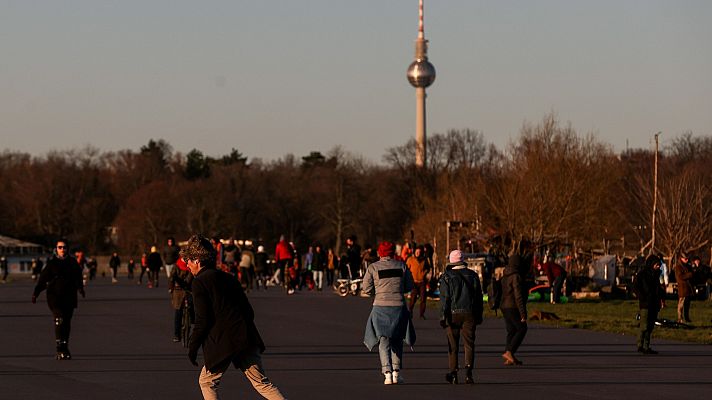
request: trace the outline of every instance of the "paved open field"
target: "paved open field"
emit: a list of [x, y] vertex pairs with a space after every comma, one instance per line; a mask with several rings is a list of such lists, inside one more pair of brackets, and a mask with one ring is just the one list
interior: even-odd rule
[[[488, 319], [476, 332], [476, 386], [448, 385], [443, 381], [447, 369], [446, 340], [434, 309], [428, 309], [428, 320], [415, 320], [418, 342], [413, 351], [405, 351], [403, 374], [407, 384], [385, 387], [382, 383], [377, 352], [369, 353], [362, 343], [364, 325], [370, 309], [370, 300], [356, 297], [341, 298], [329, 292], [301, 292], [289, 297], [276, 288], [266, 292], [251, 292], [249, 296], [257, 314], [257, 324], [268, 347], [264, 362], [267, 373], [290, 399], [426, 399], [433, 398], [462, 399], [496, 395], [502, 398], [550, 399], [649, 398], [705, 399], [712, 391], [712, 346], [653, 340], [653, 347], [662, 353], [656, 356], [643, 356], [635, 352], [635, 338], [580, 330], [556, 329], [532, 325], [519, 354], [525, 366], [504, 367], [500, 356], [503, 350], [504, 325], [501, 319]], [[171, 342], [172, 316], [164, 281], [159, 289], [140, 287], [124, 279], [115, 286], [100, 278], [87, 288], [87, 298], [82, 300], [74, 318], [71, 346], [74, 359], [70, 361], [55, 361], [52, 319], [43, 294], [35, 305], [29, 303], [33, 285], [30, 280], [19, 280], [0, 286], [0, 399], [201, 399], [197, 381], [199, 370], [190, 364], [181, 345]], [[232, 369], [225, 376], [222, 386], [223, 398], [259, 399], [239, 371]]]

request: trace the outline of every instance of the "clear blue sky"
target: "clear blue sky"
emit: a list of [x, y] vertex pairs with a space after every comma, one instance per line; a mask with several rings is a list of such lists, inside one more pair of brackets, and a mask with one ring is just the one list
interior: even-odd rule
[[[233, 146], [251, 158], [275, 159], [289, 153], [301, 156], [314, 149], [325, 152], [336, 145], [379, 162], [387, 147], [403, 144], [415, 134], [415, 95], [404, 74], [412, 59], [417, 31], [417, 0], [316, 0], [204, 1], [0, 0], [0, 148], [42, 154], [52, 149], [67, 149], [91, 145], [103, 150], [137, 149], [151, 138], [164, 138], [182, 153], [196, 148], [211, 156], [225, 155]], [[430, 40], [429, 56], [439, 75], [428, 93], [428, 133], [467, 128], [483, 131], [486, 139], [502, 148], [517, 134], [525, 121], [536, 122], [552, 111], [582, 134], [592, 132], [619, 150], [627, 146], [649, 148], [652, 135], [661, 130], [665, 141], [689, 130], [698, 135], [712, 135], [712, 0], [524, 1], [426, 0], [426, 38]]]

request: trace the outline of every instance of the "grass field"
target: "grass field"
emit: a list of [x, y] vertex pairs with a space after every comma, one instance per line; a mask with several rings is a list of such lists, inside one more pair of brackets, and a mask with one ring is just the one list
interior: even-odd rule
[[[555, 313], [560, 319], [552, 321], [532, 321], [532, 323], [543, 324], [560, 327], [576, 328], [610, 332], [626, 335], [638, 336], [638, 322], [635, 318], [638, 311], [638, 300], [607, 300], [605, 301], [575, 301], [565, 304], [551, 304], [543, 302], [529, 302], [527, 307], [530, 316], [534, 310], [538, 310]], [[712, 344], [712, 301], [693, 301], [691, 306], [690, 313], [693, 329], [676, 329], [656, 327], [653, 332], [653, 338], [667, 339], [708, 344]], [[658, 318], [665, 318], [673, 321], [677, 319], [677, 299], [667, 299], [667, 305], [661, 312]], [[495, 317], [494, 313], [485, 304], [486, 316]]]

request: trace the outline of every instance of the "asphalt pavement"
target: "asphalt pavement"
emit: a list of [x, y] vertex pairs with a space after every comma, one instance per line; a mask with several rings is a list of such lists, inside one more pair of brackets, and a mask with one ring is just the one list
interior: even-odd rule
[[[712, 389], [712, 346], [652, 339], [659, 356], [637, 354], [634, 337], [572, 329], [560, 329], [532, 324], [518, 355], [523, 366], [504, 366], [501, 358], [505, 333], [503, 320], [496, 318], [488, 319], [476, 330], [476, 385], [449, 385], [444, 378], [447, 368], [447, 344], [443, 330], [437, 325], [437, 308], [428, 308], [426, 320], [415, 319], [418, 340], [414, 348], [405, 350], [402, 374], [406, 384], [383, 386], [377, 351], [369, 352], [362, 343], [365, 323], [370, 311], [370, 299], [350, 296], [343, 299], [330, 291], [316, 292], [304, 291], [288, 296], [279, 289], [252, 291], [248, 295], [256, 312], [256, 323], [267, 345], [263, 360], [267, 374], [289, 399], [457, 399], [490, 398], [545, 399], [652, 399], [665, 398], [688, 399], [708, 397]], [[54, 360], [53, 321], [42, 294], [34, 306], [30, 301], [33, 284], [29, 279], [18, 279], [0, 286], [0, 399], [98, 399], [201, 399], [197, 381], [199, 369], [190, 365], [183, 346], [172, 342], [172, 313], [164, 275], [160, 287], [151, 289], [123, 279], [113, 286], [108, 278], [99, 278], [88, 285], [86, 299], [81, 299], [73, 321], [71, 343], [72, 361]], [[240, 371], [231, 368], [222, 380], [221, 392], [224, 399], [260, 399]]]

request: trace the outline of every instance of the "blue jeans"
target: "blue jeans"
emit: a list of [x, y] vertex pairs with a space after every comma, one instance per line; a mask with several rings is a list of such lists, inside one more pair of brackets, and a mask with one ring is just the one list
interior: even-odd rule
[[401, 362], [403, 351], [403, 339], [393, 339], [382, 336], [379, 339], [379, 352], [382, 368], [382, 373], [392, 372], [394, 370], [401, 370]]

